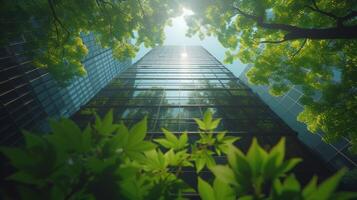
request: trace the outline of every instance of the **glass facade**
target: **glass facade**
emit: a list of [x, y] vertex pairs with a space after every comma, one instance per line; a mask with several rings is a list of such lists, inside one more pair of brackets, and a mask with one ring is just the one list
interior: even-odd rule
[[279, 97], [275, 97], [269, 94], [268, 87], [264, 86], [258, 86], [249, 84], [246, 76], [245, 75], [250, 68], [248, 65], [240, 77], [240, 79], [248, 85], [254, 92], [258, 94], [263, 101], [282, 119], [294, 130], [298, 133], [298, 138], [306, 145], [322, 158], [331, 168], [338, 169], [342, 167], [354, 168], [357, 167], [357, 157], [352, 155], [348, 150], [350, 146], [350, 142], [345, 138], [341, 139], [340, 141], [333, 144], [327, 144], [322, 141], [322, 137], [323, 133], [318, 133], [314, 134], [308, 131], [306, 125], [296, 120], [299, 113], [303, 111], [303, 106], [300, 102], [300, 99], [303, 95], [299, 86], [295, 86], [291, 88], [289, 92]]
[[100, 90], [105, 86], [119, 73], [131, 65], [131, 61], [119, 62], [113, 58], [111, 49], [103, 49], [95, 43], [93, 34], [82, 36], [84, 42], [88, 48], [89, 52], [83, 62], [87, 71], [87, 76], [73, 79], [68, 87], [60, 87], [52, 77], [46, 71], [36, 68], [31, 65], [32, 59], [26, 55], [27, 51], [26, 46], [26, 40], [22, 38], [6, 46], [1, 47], [0, 56], [1, 67], [0, 70], [0, 101], [1, 105], [0, 110], [0, 144], [5, 144], [9, 145], [16, 144], [21, 138], [21, 129], [45, 131], [49, 130], [47, 119], [49, 118], [68, 117], [80, 109], [80, 106], [86, 103]]
[[[177, 134], [187, 130], [192, 140], [198, 137], [198, 128], [192, 118], [202, 118], [204, 112], [209, 109], [213, 112], [215, 118], [223, 118], [218, 130], [227, 130], [229, 135], [233, 135], [241, 137], [236, 145], [245, 150], [249, 147], [252, 138], [257, 137], [261, 145], [268, 150], [283, 136], [287, 138], [287, 157], [302, 157], [305, 161], [296, 168], [296, 173], [301, 177], [310, 179], [313, 174], [317, 174], [323, 177], [330, 173], [322, 161], [315, 156], [307, 147], [298, 140], [296, 133], [292, 130], [242, 82], [208, 52], [200, 46], [165, 46], [155, 48], [148, 53], [140, 60], [115, 78], [78, 112], [73, 116], [74, 120], [83, 126], [87, 125], [88, 121], [93, 120], [92, 112], [95, 111], [103, 116], [109, 109], [114, 108], [114, 117], [116, 121], [122, 120], [129, 126], [147, 116], [149, 124], [148, 134], [150, 138], [162, 136], [160, 128], [164, 127]], [[194, 171], [187, 170], [185, 174], [189, 177], [193, 176]], [[224, 161], [225, 157], [216, 157], [218, 162]]]

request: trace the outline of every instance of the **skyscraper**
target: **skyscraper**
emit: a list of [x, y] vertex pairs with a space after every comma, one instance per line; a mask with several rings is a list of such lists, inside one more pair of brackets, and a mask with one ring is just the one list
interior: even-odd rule
[[119, 62], [113, 58], [111, 49], [104, 49], [95, 43], [93, 34], [82, 36], [84, 42], [88, 48], [89, 52], [83, 62], [87, 71], [87, 76], [73, 79], [67, 87], [61, 87], [57, 83], [46, 71], [32, 66], [32, 58], [28, 56], [26, 47], [27, 43], [25, 37], [20, 39], [0, 48], [0, 144], [12, 145], [17, 143], [21, 138], [21, 129], [32, 130], [37, 130], [43, 132], [49, 130], [48, 122], [48, 118], [69, 117], [88, 101], [101, 89], [119, 73], [131, 64], [130, 58], [124, 62]]
[[338, 169], [342, 167], [347, 167], [352, 169], [357, 167], [357, 156], [351, 154], [348, 149], [351, 145], [347, 138], [343, 138], [337, 142], [330, 144], [325, 143], [322, 139], [323, 133], [321, 132], [314, 134], [307, 130], [306, 125], [296, 120], [299, 113], [303, 111], [304, 107], [300, 102], [300, 98], [303, 96], [302, 89], [298, 86], [294, 86], [285, 94], [283, 96], [275, 97], [269, 94], [269, 90], [267, 86], [261, 86], [253, 85], [249, 84], [246, 75], [245, 77], [246, 72], [252, 67], [247, 66], [243, 72], [240, 77], [241, 80], [256, 93], [257, 93], [264, 102], [283, 120], [295, 131], [298, 133], [298, 138], [306, 145], [311, 149], [317, 153], [331, 168]]
[[[242, 138], [235, 144], [246, 151], [253, 137], [257, 137], [259, 142], [263, 147], [268, 149], [278, 142], [281, 137], [286, 137], [287, 145], [287, 157], [302, 157], [305, 161], [297, 167], [295, 171], [301, 179], [310, 179], [314, 173], [324, 178], [330, 173], [321, 160], [317, 157], [304, 145], [298, 139], [296, 133], [292, 130], [260, 100], [258, 96], [255, 94], [208, 52], [200, 46], [164, 46], [155, 48], [148, 53], [140, 60], [115, 78], [109, 85], [104, 88], [87, 104], [73, 116], [74, 120], [83, 126], [93, 119], [92, 112], [94, 111], [103, 116], [109, 109], [114, 108], [114, 117], [116, 121], [123, 120], [128, 126], [140, 120], [145, 116], [148, 116], [148, 134], [150, 138], [160, 137], [162, 127], [177, 133], [187, 130], [192, 140], [195, 138], [199, 129], [192, 118], [202, 118], [203, 113], [209, 108], [213, 113], [215, 118], [223, 118], [218, 130], [227, 130], [229, 135], [234, 135]], [[184, 177], [192, 178], [193, 171], [187, 170]], [[225, 157], [216, 157], [218, 162], [224, 161]], [[208, 173], [204, 171], [200, 174]]]

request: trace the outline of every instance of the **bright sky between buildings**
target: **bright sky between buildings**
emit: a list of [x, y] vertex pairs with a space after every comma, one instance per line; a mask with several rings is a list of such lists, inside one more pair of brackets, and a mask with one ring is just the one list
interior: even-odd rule
[[[220, 61], [224, 64], [223, 62], [224, 57], [225, 49], [219, 42], [215, 37], [206, 37], [201, 41], [198, 36], [191, 37], [186, 37], [186, 33], [188, 29], [187, 25], [183, 17], [195, 14], [190, 10], [183, 8], [183, 14], [180, 16], [172, 19], [172, 26], [166, 27], [165, 30], [165, 34], [166, 38], [163, 45], [200, 45], [205, 48]], [[233, 64], [225, 64], [226, 67], [230, 70], [238, 77], [243, 70], [245, 65], [236, 60]], [[137, 55], [133, 62], [135, 62], [148, 52], [150, 49], [141, 46], [140, 50]], [[180, 55], [183, 56], [185, 55]]]

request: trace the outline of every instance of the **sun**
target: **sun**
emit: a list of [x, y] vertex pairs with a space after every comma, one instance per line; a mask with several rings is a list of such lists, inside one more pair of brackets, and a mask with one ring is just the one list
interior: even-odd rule
[[181, 57], [182, 59], [187, 58], [187, 54], [188, 53], [184, 52], [182, 54], [181, 52]]

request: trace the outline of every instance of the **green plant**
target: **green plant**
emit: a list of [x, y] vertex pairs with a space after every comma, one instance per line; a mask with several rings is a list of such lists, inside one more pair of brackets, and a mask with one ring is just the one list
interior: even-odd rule
[[[268, 153], [259, 146], [255, 139], [246, 156], [232, 144], [239, 138], [226, 136], [224, 132], [215, 134], [214, 129], [219, 125], [220, 119], [213, 120], [211, 112], [206, 111], [202, 120], [195, 119], [200, 129], [200, 139], [191, 142], [186, 131], [178, 136], [163, 128], [164, 137], [152, 140], [158, 144], [146, 140], [147, 128], [146, 118], [135, 124], [130, 129], [122, 123], [113, 123], [113, 114], [110, 110], [103, 119], [97, 116], [95, 122], [89, 125], [82, 131], [72, 120], [64, 119], [51, 122], [52, 133], [46, 135], [24, 132], [25, 147], [1, 147], [1, 151], [9, 160], [17, 172], [7, 177], [7, 181], [15, 182], [17, 195], [8, 197], [12, 199], [133, 199], [163, 199], [185, 199], [184, 193], [196, 191], [186, 184], [180, 177], [183, 167], [195, 167], [198, 174], [206, 166], [216, 177], [212, 186], [202, 179], [198, 177], [198, 192], [203, 199], [284, 199], [288, 195], [301, 199], [313, 199], [317, 195], [325, 195], [328, 200], [337, 195], [341, 199], [354, 198], [357, 194], [347, 193], [333, 193], [344, 170], [318, 186], [316, 184], [316, 176], [303, 190], [293, 175], [286, 176], [286, 172], [296, 165], [301, 159], [292, 159], [284, 162], [284, 139]], [[213, 155], [221, 155], [222, 153], [228, 156], [228, 166], [216, 165]], [[263, 186], [269, 186], [269, 193], [263, 192]], [[2, 190], [2, 194], [5, 199], [9, 195], [6, 191]]]
[[[335, 192], [339, 182], [346, 170], [341, 170], [333, 176], [323, 182], [317, 186], [317, 176], [313, 177], [309, 183], [303, 188], [293, 174], [288, 174], [288, 172], [303, 160], [294, 158], [284, 161], [285, 147], [285, 140], [283, 137], [279, 143], [268, 152], [261, 148], [256, 139], [254, 139], [246, 155], [234, 146], [229, 146], [229, 151], [227, 155], [228, 159], [228, 165], [216, 165], [210, 169], [216, 177], [213, 184], [213, 187], [203, 180], [199, 178], [198, 185], [198, 189], [200, 194], [204, 200], [217, 200], [224, 196], [228, 199], [257, 200], [263, 199], [282, 200], [290, 198], [298, 200], [310, 200], [317, 199], [321, 200], [334, 199], [352, 199], [357, 197], [357, 193], [343, 192]], [[226, 189], [222, 189], [224, 183]]]

